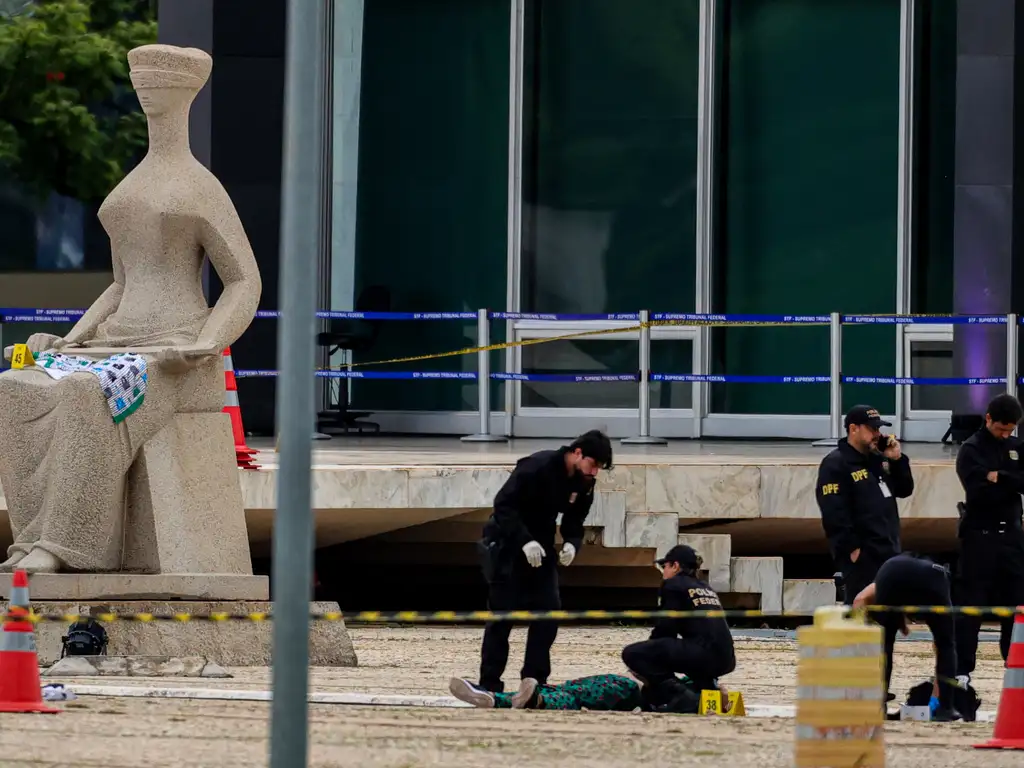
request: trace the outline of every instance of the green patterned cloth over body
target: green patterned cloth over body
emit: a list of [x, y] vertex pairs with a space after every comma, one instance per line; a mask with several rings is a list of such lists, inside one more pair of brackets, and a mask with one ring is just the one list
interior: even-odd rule
[[[618, 711], [631, 712], [638, 707], [642, 707], [641, 687], [635, 680], [621, 675], [605, 674], [574, 679], [555, 686], [541, 686], [537, 688], [538, 701], [535, 708], [553, 710], [579, 710]], [[512, 693], [495, 693], [495, 708], [511, 708]]]

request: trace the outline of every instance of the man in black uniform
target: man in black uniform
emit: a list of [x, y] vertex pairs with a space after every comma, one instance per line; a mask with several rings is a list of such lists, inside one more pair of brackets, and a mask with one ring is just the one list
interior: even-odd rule
[[909, 497], [915, 487], [908, 457], [902, 453], [899, 441], [893, 436], [881, 434], [880, 428], [892, 424], [881, 419], [878, 411], [870, 406], [860, 405], [851, 409], [844, 419], [848, 437], [838, 440], [838, 446], [823, 459], [819, 467], [816, 495], [824, 529], [835, 565], [842, 573], [845, 586], [845, 603], [849, 605], [857, 594], [872, 582], [880, 566], [887, 560], [900, 552], [900, 524], [896, 499]]
[[[925, 557], [907, 553], [898, 555], [886, 561], [879, 569], [875, 581], [858, 593], [851, 604], [858, 609], [869, 605], [888, 606], [936, 606], [951, 608], [949, 570]], [[932, 719], [940, 721], [960, 720], [961, 714], [954, 708], [954, 697], [957, 657], [952, 613], [924, 613], [921, 617], [932, 633], [936, 654], [936, 678], [938, 693], [937, 706], [932, 711]], [[872, 618], [884, 627], [885, 673], [885, 692], [887, 699], [891, 681], [894, 646], [897, 632], [908, 634], [907, 613], [895, 611], [872, 612]]]
[[[1021, 404], [1010, 394], [994, 397], [988, 406], [984, 425], [960, 447], [956, 461], [956, 471], [965, 491], [966, 502], [960, 523], [961, 550], [954, 589], [957, 605], [980, 606], [1024, 606], [1024, 538], [1021, 494], [1024, 490], [1024, 467], [1021, 463], [1022, 440], [1011, 435], [1022, 418]], [[962, 615], [957, 617], [958, 675], [968, 684], [975, 666], [981, 618]], [[1014, 618], [1003, 619], [1000, 645], [1004, 662], [1009, 652]]]
[[[689, 618], [663, 618], [657, 620], [648, 640], [628, 645], [621, 654], [626, 666], [643, 685], [643, 694], [651, 707], [657, 711], [695, 714], [699, 708], [699, 691], [717, 689], [717, 679], [734, 671], [736, 664], [733, 640], [726, 618], [693, 617]], [[678, 545], [671, 548], [657, 563], [662, 568], [663, 582], [660, 592], [660, 609], [678, 611], [722, 611], [720, 599], [710, 586], [696, 577], [702, 560], [690, 546]], [[693, 682], [687, 687], [675, 674], [684, 674]]]
[[[580, 436], [568, 447], [538, 452], [519, 460], [510, 477], [496, 495], [492, 514], [485, 525], [481, 545], [484, 574], [489, 587], [488, 608], [494, 611], [530, 610], [539, 611], [558, 610], [561, 606], [556, 563], [567, 567], [582, 547], [585, 520], [592, 505], [594, 488], [599, 470], [612, 467], [612, 449], [609, 437], [594, 429]], [[508, 658], [511, 622], [491, 622], [485, 627], [482, 646], [479, 686], [486, 691], [504, 692], [502, 678]], [[521, 677], [534, 679], [545, 685], [551, 671], [550, 650], [557, 634], [557, 623], [549, 621], [530, 622]], [[562, 517], [560, 528], [563, 544], [559, 553], [555, 551], [556, 520], [560, 513]]]

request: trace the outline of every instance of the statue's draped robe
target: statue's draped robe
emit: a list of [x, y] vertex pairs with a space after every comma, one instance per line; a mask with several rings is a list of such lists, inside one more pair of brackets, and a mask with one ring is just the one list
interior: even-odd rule
[[[141, 447], [167, 424], [175, 413], [219, 411], [223, 406], [223, 363], [220, 357], [205, 358], [201, 364], [181, 374], [170, 373], [148, 357], [148, 385], [144, 403], [124, 421], [115, 425], [98, 378], [92, 373], [76, 373], [56, 381], [39, 369], [9, 370], [0, 375], [0, 484], [6, 497], [14, 540], [8, 556], [38, 547], [58, 557], [69, 570], [108, 571], [120, 568], [126, 475]], [[84, 346], [123, 348], [194, 344], [211, 310], [140, 317], [137, 309], [126, 317], [119, 309], [99, 325], [95, 337]], [[87, 351], [67, 348], [66, 353], [87, 356]]]

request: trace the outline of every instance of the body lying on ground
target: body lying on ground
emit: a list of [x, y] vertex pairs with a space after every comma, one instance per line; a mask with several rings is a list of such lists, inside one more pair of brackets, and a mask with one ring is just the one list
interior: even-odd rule
[[[457, 698], [478, 708], [614, 711], [622, 712], [655, 711], [648, 697], [644, 695], [641, 684], [627, 676], [615, 674], [600, 674], [573, 679], [557, 685], [542, 685], [534, 678], [523, 678], [516, 693], [490, 692], [464, 678], [452, 678], [449, 685], [450, 692]], [[678, 679], [680, 685], [689, 687], [700, 698], [691, 679], [683, 677]], [[715, 685], [722, 694], [723, 706], [728, 706], [728, 692], [715, 681]]]

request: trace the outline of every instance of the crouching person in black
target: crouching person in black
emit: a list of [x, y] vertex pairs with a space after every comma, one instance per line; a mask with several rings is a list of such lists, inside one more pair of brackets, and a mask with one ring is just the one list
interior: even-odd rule
[[[733, 672], [736, 666], [733, 639], [725, 618], [694, 618], [665, 618], [657, 620], [649, 640], [628, 645], [621, 654], [625, 665], [643, 685], [643, 693], [650, 707], [658, 712], [695, 713], [699, 710], [699, 691], [716, 689], [716, 679]], [[720, 599], [710, 586], [696, 577], [702, 560], [690, 546], [677, 545], [656, 562], [662, 569], [664, 579], [660, 592], [660, 610], [693, 611], [711, 611], [722, 610]], [[692, 686], [685, 685], [676, 677], [677, 673], [685, 675], [692, 681]]]
[[[888, 607], [905, 606], [936, 606], [951, 610], [949, 570], [925, 557], [911, 554], [901, 554], [885, 562], [880, 568], [874, 581], [861, 591], [853, 601], [853, 608], [858, 609], [871, 605]], [[932, 633], [936, 654], [935, 679], [938, 695], [932, 711], [932, 720], [951, 721], [960, 719], [961, 715], [954, 706], [954, 694], [957, 684], [955, 677], [957, 660], [953, 618], [951, 613], [924, 613], [922, 618]], [[885, 673], [885, 691], [887, 700], [892, 698], [888, 693], [892, 675], [893, 653], [897, 632], [908, 634], [907, 613], [887, 610], [872, 612], [872, 616], [884, 629]]]

